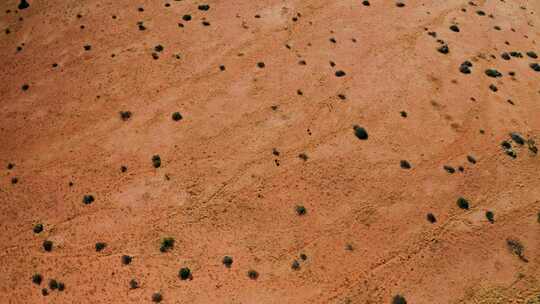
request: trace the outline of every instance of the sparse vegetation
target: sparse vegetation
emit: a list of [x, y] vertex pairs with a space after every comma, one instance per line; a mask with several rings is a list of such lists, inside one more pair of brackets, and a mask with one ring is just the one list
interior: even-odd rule
[[429, 222], [433, 224], [434, 222], [435, 224], [437, 220], [436, 219], [435, 215], [431, 213], [428, 213], [426, 216], [426, 218]]
[[516, 239], [507, 239], [506, 244], [507, 242], [507, 246], [511, 253], [512, 253], [519, 257], [522, 261], [527, 262], [528, 262], [528, 260], [524, 255], [525, 248], [524, 247], [520, 241]]
[[295, 270], [299, 270], [300, 268], [300, 263], [296, 260], [294, 260], [291, 265], [291, 269]]
[[55, 279], [51, 279], [49, 282], [48, 287], [49, 285], [49, 289], [54, 290], [56, 290], [58, 287], [58, 283]]
[[357, 125], [354, 125], [353, 127], [354, 133], [357, 138], [361, 140], [367, 140], [368, 138], [368, 134], [365, 128], [361, 127]]
[[130, 280], [129, 284], [129, 288], [132, 289], [136, 289], [140, 287], [140, 286], [137, 280], [133, 279], [131, 280]]
[[400, 163], [400, 167], [403, 169], [411, 169], [411, 166], [409, 162], [405, 160], [401, 160]]
[[92, 195], [84, 195], [82, 200], [83, 204], [88, 205], [94, 202], [95, 200], [94, 196]]

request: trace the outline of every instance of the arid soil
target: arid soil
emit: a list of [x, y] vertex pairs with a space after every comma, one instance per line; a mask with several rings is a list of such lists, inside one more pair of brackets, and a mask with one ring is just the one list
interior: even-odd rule
[[0, 2], [0, 303], [303, 303], [373, 304], [540, 303], [540, 140], [540, 2], [531, 0], [401, 0], [280, 0], [210, 0], [203, 2], [184, 0], [84, 0], [6, 0]]

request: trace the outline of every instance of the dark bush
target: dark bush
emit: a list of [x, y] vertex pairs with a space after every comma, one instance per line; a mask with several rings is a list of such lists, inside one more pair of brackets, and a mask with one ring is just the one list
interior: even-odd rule
[[130, 279], [129, 285], [130, 289], [136, 289], [140, 287], [138, 282], [134, 279], [132, 279], [131, 281]]
[[84, 195], [82, 202], [87, 205], [92, 203], [96, 200], [95, 199], [93, 195]]
[[127, 255], [122, 255], [121, 260], [122, 264], [125, 265], [129, 265], [132, 261], [133, 258], [131, 256]]
[[449, 173], [451, 174], [455, 173], [455, 169], [453, 167], [446, 165], [443, 166], [444, 170], [445, 170]]
[[153, 302], [158, 303], [162, 301], [163, 299], [163, 295], [162, 297], [161, 293], [157, 292], [153, 294], [151, 298]]
[[154, 167], [154, 168], [158, 168], [161, 167], [161, 159], [159, 155], [154, 155], [152, 158], [152, 163]]
[[96, 252], [99, 252], [103, 250], [104, 248], [105, 250], [106, 244], [107, 243], [102, 242], [98, 242], [95, 244], [95, 248]]
[[181, 280], [186, 280], [190, 278], [191, 276], [191, 271], [188, 267], [184, 267], [180, 269], [178, 275]]
[[302, 253], [299, 255], [300, 257], [303, 261], [307, 260], [307, 255], [303, 253]]
[[494, 213], [491, 211], [486, 211], [485, 215], [487, 219], [490, 223], [494, 223]]
[[402, 296], [401, 295], [397, 295], [393, 297], [392, 304], [407, 304], [407, 303], [406, 299]]
[[307, 213], [307, 209], [302, 205], [297, 205], [296, 207], [295, 205], [295, 210], [297, 214], [297, 215], [301, 216], [306, 214]]
[[464, 199], [466, 198], [461, 197], [459, 199], [458, 197], [457, 203], [458, 207], [462, 209], [467, 210], [469, 209], [469, 204], [468, 200]]
[[443, 45], [437, 49], [437, 51], [443, 54], [447, 54], [449, 53], [449, 49], [448, 45]]
[[49, 293], [47, 289], [45, 288], [44, 287], [41, 291], [43, 296], [47, 296]]
[[165, 252], [173, 248], [174, 246], [175, 241], [174, 238], [170, 237], [167, 237], [162, 239], [160, 249], [161, 252]]
[[300, 268], [300, 263], [296, 260], [294, 260], [291, 265], [291, 269], [295, 270], [299, 270]]
[[36, 234], [37, 234], [41, 233], [44, 229], [44, 228], [43, 224], [39, 223], [37, 224], [35, 224], [33, 228], [33, 232]]
[[354, 125], [353, 127], [354, 133], [357, 138], [361, 140], [367, 140], [368, 138], [368, 134], [365, 128], [361, 127], [357, 125]]
[[43, 279], [42, 275], [38, 273], [37, 273], [32, 276], [32, 282], [37, 285], [40, 285]]
[[179, 121], [183, 119], [182, 115], [178, 112], [174, 112], [172, 115], [172, 119], [175, 121]]
[[426, 219], [431, 223], [436, 223], [436, 221], [437, 221], [435, 216], [433, 215], [435, 214], [429, 213], [426, 215]]
[[121, 111], [119, 112], [122, 120], [125, 121], [129, 120], [131, 118], [132, 114], [132, 112], [128, 111]]
[[259, 275], [259, 273], [257, 271], [253, 270], [249, 270], [247, 274], [250, 279], [254, 280], [258, 279]]
[[55, 279], [51, 279], [49, 282], [48, 287], [49, 285], [49, 289], [54, 290], [56, 290], [58, 287], [58, 283]]
[[44, 250], [48, 252], [52, 251], [53, 247], [53, 242], [49, 240], [45, 240], [42, 245]]
[[403, 169], [411, 169], [411, 166], [409, 162], [405, 160], [401, 160], [400, 163], [400, 167]]
[[62, 282], [58, 282], [58, 291], [64, 291], [65, 289], [65, 284]]
[[222, 263], [226, 266], [224, 267], [230, 268], [232, 266], [233, 262], [233, 258], [229, 256], [225, 256], [224, 258], [223, 256]]

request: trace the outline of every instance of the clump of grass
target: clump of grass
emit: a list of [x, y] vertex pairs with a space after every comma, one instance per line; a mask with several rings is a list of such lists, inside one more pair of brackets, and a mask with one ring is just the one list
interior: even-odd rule
[[491, 211], [486, 211], [485, 215], [488, 221], [493, 224], [494, 222], [494, 213]]
[[435, 224], [437, 220], [436, 219], [435, 215], [431, 213], [428, 213], [426, 216], [426, 218], [429, 222], [433, 224], [434, 222]]
[[122, 264], [125, 265], [129, 265], [132, 261], [133, 258], [131, 256], [127, 255], [122, 255], [121, 260]]
[[178, 275], [181, 280], [186, 280], [190, 278], [191, 278], [191, 271], [188, 267], [184, 267], [180, 269]]
[[139, 283], [134, 279], [132, 279], [131, 281], [130, 279], [129, 285], [130, 289], [136, 289], [140, 287]]
[[42, 275], [38, 273], [37, 273], [32, 276], [32, 282], [37, 285], [40, 285], [43, 279]]
[[302, 205], [297, 205], [296, 207], [295, 205], [295, 210], [297, 214], [297, 215], [301, 216], [306, 214], [307, 213], [307, 209]]
[[250, 269], [252, 270], [249, 270], [247, 274], [249, 278], [253, 280], [257, 280], [259, 276], [259, 274], [256, 270]]
[[153, 302], [158, 303], [162, 301], [163, 299], [163, 297], [160, 292], [157, 292], [151, 295], [153, 296], [151, 297], [152, 301]]
[[53, 242], [49, 240], [45, 240], [42, 245], [44, 250], [48, 252], [52, 251], [53, 247]]
[[467, 210], [469, 209], [469, 204], [468, 200], [464, 199], [466, 198], [461, 197], [459, 199], [458, 197], [457, 203], [458, 207], [462, 209]]
[[162, 239], [160, 249], [161, 252], [166, 252], [174, 247], [175, 239], [171, 237], [166, 237]]
[[37, 224], [35, 224], [33, 228], [33, 232], [36, 234], [37, 234], [41, 233], [44, 229], [44, 228], [43, 224], [39, 223]]
[[96, 252], [99, 252], [103, 250], [107, 245], [106, 243], [102, 242], [98, 242], [95, 244], [95, 248]]
[[519, 257], [522, 261], [527, 262], [528, 262], [528, 260], [524, 255], [525, 248], [524, 247], [520, 241], [516, 239], [507, 239], [507, 246], [511, 253], [512, 253]]
[[222, 263], [226, 266], [224, 267], [230, 268], [231, 268], [231, 267], [233, 263], [233, 258], [229, 256], [224, 256], [222, 260]]
[[302, 253], [299, 255], [300, 257], [303, 261], [307, 260], [307, 258], [308, 258], [306, 254]]
[[159, 155], [154, 155], [152, 158], [152, 163], [154, 167], [154, 168], [158, 168], [161, 167], [161, 159]]

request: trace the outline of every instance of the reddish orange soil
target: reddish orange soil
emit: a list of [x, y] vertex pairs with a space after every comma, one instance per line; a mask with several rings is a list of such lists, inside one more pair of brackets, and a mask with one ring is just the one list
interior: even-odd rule
[[[0, 174], [0, 303], [152, 303], [153, 293], [160, 293], [163, 303], [406, 303], [412, 304], [467, 303], [540, 303], [540, 160], [535, 142], [540, 142], [540, 71], [539, 61], [540, 2], [523, 0], [453, 1], [403, 0], [401, 8], [392, 0], [370, 0], [369, 7], [360, 0], [257, 0], [211, 0], [204, 2], [165, 0], [116, 1], [28, 0], [30, 7], [18, 10], [19, 0], [0, 2]], [[161, 240], [173, 237], [175, 245], [160, 252]], [[64, 291], [49, 288], [51, 278], [64, 285]], [[191, 270], [184, 281], [178, 275], [184, 266]], [[152, 156], [160, 155], [161, 167], [154, 168]], [[234, 259], [229, 269], [222, 262], [225, 255]], [[46, 252], [43, 242], [52, 240], [52, 250]], [[130, 264], [124, 266], [122, 255], [133, 257]], [[41, 274], [41, 284], [32, 283], [34, 274]], [[362, 138], [360, 127], [367, 131], [368, 139]], [[98, 242], [105, 243], [101, 251], [95, 251]], [[129, 289], [132, 278], [140, 286]], [[122, 120], [120, 111], [132, 112]], [[492, 223], [485, 214], [492, 211]]]

